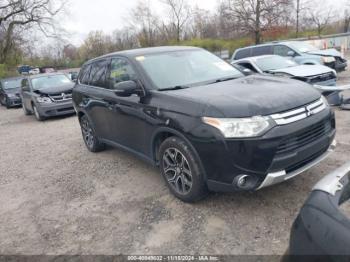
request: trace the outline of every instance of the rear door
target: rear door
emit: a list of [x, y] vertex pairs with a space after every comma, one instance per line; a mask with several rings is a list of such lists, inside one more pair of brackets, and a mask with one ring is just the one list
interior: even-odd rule
[[110, 140], [111, 138], [111, 130], [109, 121], [110, 121], [113, 108], [112, 108], [108, 102], [111, 93], [106, 87], [106, 72], [107, 72], [110, 60], [108, 59], [102, 59], [91, 63], [88, 67], [84, 69], [85, 72], [80, 76], [79, 83], [80, 96], [79, 101], [80, 102], [79, 107], [82, 107], [87, 114], [91, 121], [95, 131], [96, 135], [100, 138]]

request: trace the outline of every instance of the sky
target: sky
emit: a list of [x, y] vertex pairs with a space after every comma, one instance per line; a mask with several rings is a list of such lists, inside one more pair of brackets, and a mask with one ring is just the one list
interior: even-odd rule
[[[76, 45], [81, 44], [83, 40], [90, 31], [95, 30], [101, 30], [106, 33], [110, 33], [117, 29], [119, 29], [128, 24], [128, 15], [134, 6], [136, 6], [139, 0], [71, 0], [67, 7], [68, 13], [62, 20], [64, 21], [62, 25], [70, 35], [70, 42]], [[213, 10], [217, 7], [218, 0], [189, 0], [188, 2], [194, 5], [198, 5], [201, 9]], [[164, 12], [164, 5], [158, 0], [150, 0], [151, 5], [159, 15]]]

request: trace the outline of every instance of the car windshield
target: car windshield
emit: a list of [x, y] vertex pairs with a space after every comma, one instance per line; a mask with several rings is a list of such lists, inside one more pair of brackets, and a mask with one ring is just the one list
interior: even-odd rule
[[314, 51], [318, 51], [319, 49], [310, 44], [303, 42], [293, 42], [288, 44], [290, 45], [290, 46], [298, 51], [302, 53], [306, 53]]
[[287, 58], [282, 57], [278, 56], [273, 56], [269, 57], [264, 57], [256, 59], [256, 63], [259, 68], [263, 71], [265, 72], [267, 71], [281, 69], [289, 67], [293, 67], [298, 65], [297, 63]]
[[60, 86], [72, 83], [70, 79], [65, 75], [53, 75], [49, 76], [46, 76], [35, 78], [31, 80], [32, 84], [34, 90], [38, 90], [56, 86]]
[[3, 86], [4, 90], [17, 88], [21, 87], [21, 83], [22, 79], [20, 77], [19, 79], [5, 80], [2, 82]]
[[199, 85], [204, 83], [220, 81], [227, 79], [243, 77], [243, 74], [231, 65], [207, 51], [198, 49], [200, 50], [184, 50], [136, 57], [136, 59], [148, 75], [159, 90], [177, 87], [185, 87]]

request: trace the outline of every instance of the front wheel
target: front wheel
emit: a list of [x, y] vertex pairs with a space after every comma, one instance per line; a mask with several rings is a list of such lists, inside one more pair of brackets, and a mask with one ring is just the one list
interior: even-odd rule
[[96, 136], [94, 131], [91, 126], [89, 119], [85, 115], [80, 118], [80, 124], [82, 132], [83, 139], [85, 143], [86, 146], [90, 152], [99, 152], [104, 150], [105, 148], [105, 144], [99, 141], [98, 137]]
[[161, 144], [159, 152], [160, 160], [160, 169], [169, 189], [176, 197], [185, 202], [195, 202], [200, 200], [208, 194], [207, 186], [204, 179], [204, 175], [198, 159], [193, 151], [184, 140], [176, 137], [170, 137]]
[[35, 117], [38, 121], [44, 121], [45, 119], [39, 112], [37, 109], [37, 108], [33, 103], [33, 109]]

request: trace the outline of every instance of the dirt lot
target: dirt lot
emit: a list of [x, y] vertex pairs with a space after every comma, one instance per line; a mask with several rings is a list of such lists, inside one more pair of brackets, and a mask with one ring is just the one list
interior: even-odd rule
[[[283, 184], [254, 193], [234, 194], [212, 194], [206, 200], [194, 205], [184, 204], [170, 195], [157, 170], [151, 167], [129, 154], [117, 149], [110, 149], [100, 154], [92, 154], [85, 149], [76, 117], [59, 118], [40, 123], [32, 117], [25, 117], [21, 109], [7, 110], [1, 107], [0, 115], [0, 254], [156, 254], [283, 254], [287, 248], [290, 229], [296, 215], [314, 184], [328, 172], [349, 160], [350, 144], [350, 111], [336, 110], [338, 125], [337, 137], [339, 145], [335, 153], [325, 161], [302, 175]], [[341, 75], [341, 83], [350, 82], [350, 71]]]

